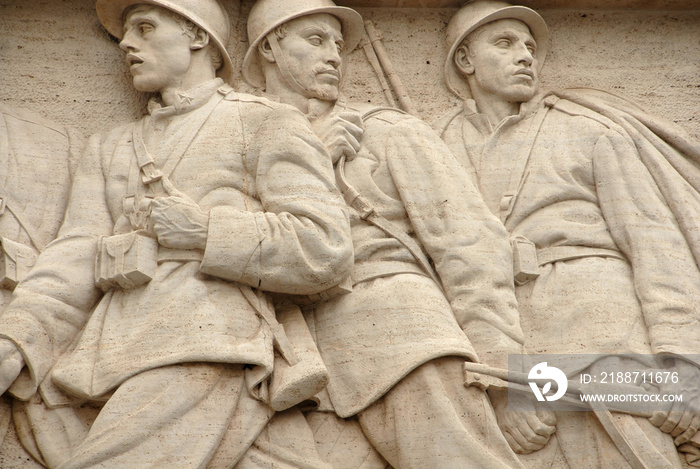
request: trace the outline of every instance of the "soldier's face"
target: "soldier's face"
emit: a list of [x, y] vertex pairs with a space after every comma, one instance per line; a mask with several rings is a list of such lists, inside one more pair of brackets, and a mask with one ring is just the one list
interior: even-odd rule
[[192, 38], [186, 34], [182, 26], [165, 11], [159, 7], [147, 5], [137, 5], [127, 12], [124, 25], [124, 35], [119, 47], [126, 52], [126, 61], [132, 75], [134, 87], [138, 90], [144, 92], [161, 92], [169, 88], [178, 87], [190, 66]]
[[536, 49], [537, 45], [527, 25], [518, 20], [510, 19], [505, 19], [486, 24], [472, 34], [476, 35], [469, 40], [468, 60], [472, 67], [473, 78], [470, 85], [475, 95], [479, 92], [490, 94], [509, 102], [525, 102], [531, 99], [537, 91], [539, 84], [537, 66]]
[[306, 94], [306, 98], [315, 98], [325, 100], [337, 100], [341, 78], [342, 50], [344, 44], [340, 21], [330, 14], [316, 14], [298, 18], [286, 23], [287, 35], [279, 41], [280, 50], [284, 55], [289, 72]]

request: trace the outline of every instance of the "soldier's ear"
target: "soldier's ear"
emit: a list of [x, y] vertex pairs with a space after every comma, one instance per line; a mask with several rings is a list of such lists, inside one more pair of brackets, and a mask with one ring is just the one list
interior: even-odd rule
[[194, 33], [194, 37], [192, 38], [191, 47], [190, 45], [191, 50], [199, 50], [205, 48], [209, 43], [209, 34], [201, 28], [196, 27]]
[[267, 37], [259, 43], [257, 48], [260, 58], [264, 60], [269, 63], [275, 63], [276, 61], [269, 41]]
[[454, 59], [455, 67], [464, 75], [470, 75], [474, 73], [474, 67], [470, 59], [470, 53], [468, 48], [464, 43], [457, 48], [454, 55]]

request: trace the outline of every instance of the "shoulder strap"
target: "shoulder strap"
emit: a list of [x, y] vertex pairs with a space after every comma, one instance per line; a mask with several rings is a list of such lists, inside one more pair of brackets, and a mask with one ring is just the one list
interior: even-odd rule
[[527, 169], [535, 140], [541, 128], [547, 113], [550, 108], [554, 106], [558, 98], [553, 95], [549, 95], [543, 100], [544, 106], [536, 112], [535, 116], [528, 130], [527, 136], [525, 139], [526, 144], [521, 147], [521, 150], [515, 159], [510, 178], [507, 190], [503, 196], [500, 203], [499, 211], [501, 222], [505, 223], [505, 221], [512, 212], [518, 194], [523, 183], [527, 176]]
[[339, 160], [336, 166], [336, 176], [337, 182], [347, 204], [356, 210], [362, 219], [366, 220], [400, 242], [414, 257], [426, 274], [435, 282], [438, 287], [442, 289], [442, 284], [427, 258], [416, 241], [400, 228], [384, 217], [376, 212], [368, 199], [364, 197], [352, 186], [348, 182], [345, 176], [344, 167], [346, 159], [344, 154]]
[[464, 112], [463, 106], [456, 106], [449, 112], [445, 115], [441, 117], [436, 121], [431, 124], [431, 127], [442, 137], [445, 131], [449, 126], [455, 118]]
[[[336, 180], [347, 204], [356, 210], [362, 219], [366, 220], [400, 242], [413, 256], [424, 271], [436, 284], [442, 290], [442, 283], [418, 243], [399, 227], [378, 213], [376, 211], [368, 199], [361, 195], [353, 186], [349, 184], [346, 178], [344, 168], [346, 160], [345, 155], [342, 155], [336, 166]], [[365, 121], [385, 111], [397, 111], [396, 109], [387, 107], [376, 107], [362, 114], [362, 120]]]
[[144, 129], [147, 122], [147, 117], [133, 124], [132, 133], [133, 148], [136, 159], [132, 160], [127, 183], [127, 193], [122, 200], [123, 211], [131, 222], [134, 228], [142, 228], [145, 220], [144, 214], [137, 211], [139, 194], [139, 176], [144, 185], [150, 188], [155, 196], [162, 196], [166, 194], [162, 184], [162, 178], [170, 176], [183, 157], [187, 149], [199, 131], [218, 105], [233, 89], [224, 84], [218, 91], [203, 107], [204, 111], [198, 120], [190, 125], [169, 156], [161, 171], [156, 165], [156, 161], [145, 146], [144, 135]]
[[404, 111], [399, 109], [386, 106], [380, 107], [374, 107], [361, 115], [363, 122], [369, 119], [385, 112], [391, 112], [395, 114], [400, 114], [406, 116], [411, 116]]

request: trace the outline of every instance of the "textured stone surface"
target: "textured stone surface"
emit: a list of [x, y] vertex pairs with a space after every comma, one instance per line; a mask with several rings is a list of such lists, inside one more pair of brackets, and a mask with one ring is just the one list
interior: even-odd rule
[[[539, 0], [525, 3], [539, 10], [551, 29], [550, 51], [541, 75], [543, 88], [592, 87], [623, 95], [652, 113], [678, 123], [696, 138], [700, 140], [700, 3], [674, 0], [625, 0], [613, 3], [600, 0], [559, 1]], [[136, 92], [116, 40], [101, 27], [94, 10], [94, 0], [0, 0], [0, 102], [14, 107], [31, 110], [75, 131], [81, 136], [107, 131], [119, 124], [138, 121], [144, 114], [149, 96]], [[452, 0], [348, 0], [339, 4], [356, 6], [365, 19], [373, 21], [384, 37], [384, 45], [422, 120], [432, 122], [460, 103], [444, 86], [443, 67], [446, 52], [443, 33], [459, 2]], [[378, 81], [361, 48], [349, 54], [343, 91], [358, 113], [367, 105], [381, 106], [387, 104]], [[239, 71], [247, 47], [245, 28], [252, 1], [224, 0], [233, 26], [228, 49], [233, 58], [237, 90], [263, 94], [245, 83]], [[436, 149], [435, 135], [426, 136], [410, 131], [423, 125], [414, 120], [393, 116], [391, 127], [381, 128], [384, 124], [374, 123], [366, 128], [367, 145], [381, 145], [390, 141], [388, 134], [403, 125], [406, 142], [412, 136], [418, 139], [411, 149]], [[421, 170], [409, 166], [423, 156], [409, 157], [407, 151], [380, 157], [395, 160], [407, 157], [406, 169], [365, 174], [356, 169], [355, 182], [358, 186], [373, 177], [416, 189]], [[10, 433], [0, 449], [0, 468], [38, 468], [17, 445], [15, 434]], [[397, 334], [392, 331], [406, 325], [399, 317], [394, 324], [387, 320], [387, 341], [395, 344]], [[410, 232], [415, 232], [398, 198], [397, 223], [407, 221]], [[449, 287], [449, 280], [461, 285], [458, 274], [445, 270], [443, 283]], [[435, 159], [420, 167], [448, 167], [437, 153]], [[332, 335], [325, 346], [334, 349], [340, 339]], [[441, 244], [419, 234], [423, 243]], [[452, 194], [460, 192], [446, 185], [440, 188]], [[391, 199], [395, 187], [390, 185], [385, 199]], [[385, 391], [398, 382], [398, 378], [383, 386]], [[425, 186], [439, 185], [425, 176]], [[373, 359], [379, 370], [390, 367]], [[459, 350], [451, 354], [469, 356], [469, 351]], [[411, 343], [410, 329], [406, 331], [405, 343]], [[437, 264], [440, 249], [433, 246]], [[413, 293], [423, 291], [417, 286], [409, 287]], [[444, 299], [438, 291], [436, 304]], [[560, 143], [556, 138], [547, 149]], [[405, 308], [404, 296], [397, 300]], [[426, 297], [421, 292], [416, 304]], [[410, 396], [415, 391], [399, 391]], [[426, 195], [431, 187], [421, 188]], [[343, 331], [356, 334], [355, 328]], [[363, 347], [370, 351], [371, 343]], [[408, 205], [414, 204], [405, 196]]]
[[[92, 0], [1, 0], [0, 5], [0, 99], [10, 105], [35, 111], [62, 124], [74, 127], [86, 135], [138, 117], [144, 108], [147, 98], [132, 90], [121, 53], [98, 22]], [[548, 87], [590, 86], [622, 94], [645, 108], [682, 125], [693, 135], [700, 138], [700, 41], [697, 32], [700, 28], [700, 10], [675, 11], [630, 9], [618, 11], [545, 9], [540, 11], [551, 29], [551, 50], [542, 73], [543, 86]], [[457, 102], [443, 85], [444, 30], [455, 9], [394, 9], [361, 8], [364, 19], [371, 19], [384, 34], [386, 48], [423, 119], [430, 122]], [[353, 53], [345, 91], [350, 99], [384, 103], [381, 87], [359, 48]], [[246, 49], [245, 22], [251, 4], [248, 0], [239, 8], [233, 0], [223, 2], [229, 11], [234, 29], [229, 47], [235, 70], [239, 69]], [[237, 87], [250, 90], [237, 72]]]
[[[520, 3], [524, 5], [536, 9], [556, 8], [563, 9], [591, 8], [608, 10], [639, 9], [654, 9], [687, 10], [697, 9], [700, 5], [697, 0], [575, 0], [527, 0]], [[339, 0], [337, 4], [354, 7], [380, 7], [403, 8], [415, 7], [432, 8], [457, 7], [466, 2], [462, 0]]]

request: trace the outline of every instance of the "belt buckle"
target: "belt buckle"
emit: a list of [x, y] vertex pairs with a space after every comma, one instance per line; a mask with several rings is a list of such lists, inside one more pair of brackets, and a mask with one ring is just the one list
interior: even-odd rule
[[149, 185], [162, 179], [163, 175], [162, 171], [156, 168], [154, 164], [150, 162], [141, 167], [142, 175], [142, 180], [145, 185]]
[[361, 219], [366, 220], [373, 212], [374, 214], [374, 209], [367, 199], [362, 196], [358, 196], [353, 202], [352, 205], [358, 212]]

